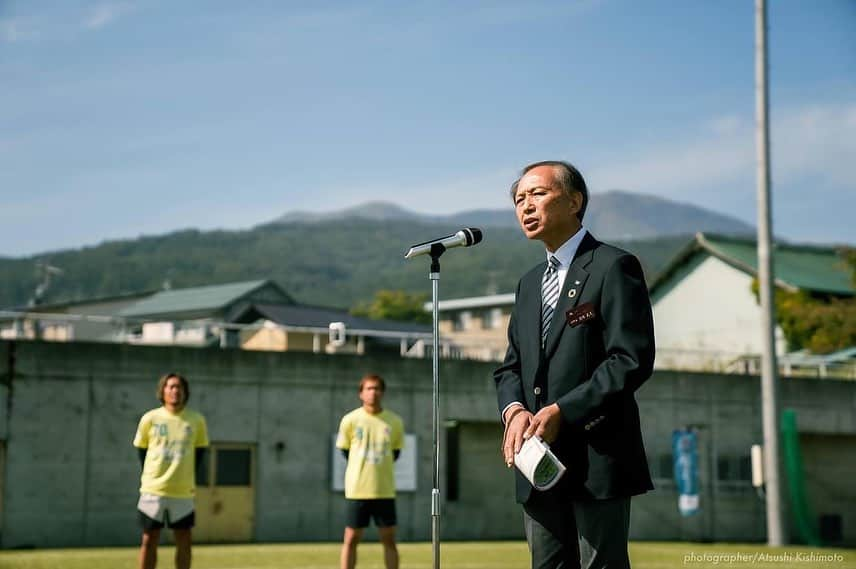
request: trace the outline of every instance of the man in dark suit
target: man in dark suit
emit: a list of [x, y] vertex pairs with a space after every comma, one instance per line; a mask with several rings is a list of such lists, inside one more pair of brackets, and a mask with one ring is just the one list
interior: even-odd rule
[[654, 338], [651, 306], [641, 267], [634, 255], [596, 240], [581, 224], [589, 200], [583, 176], [567, 162], [549, 161], [528, 165], [511, 189], [519, 223], [526, 237], [544, 242], [548, 259], [525, 274], [519, 282], [508, 331], [509, 347], [504, 361], [494, 374], [502, 419], [506, 426], [502, 449], [506, 464], [510, 467], [525, 438], [541, 436], [568, 469], [561, 481], [548, 491], [538, 491], [515, 469], [517, 501], [523, 504], [525, 529], [534, 569], [630, 567], [627, 550], [631, 496], [653, 489], [642, 440], [639, 413], [634, 393], [651, 374], [654, 360]]

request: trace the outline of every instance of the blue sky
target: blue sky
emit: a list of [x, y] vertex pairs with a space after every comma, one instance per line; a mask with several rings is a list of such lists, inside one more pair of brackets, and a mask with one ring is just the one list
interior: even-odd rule
[[[755, 223], [754, 70], [754, 3], [750, 0], [686, 1], [602, 0], [598, 1], [268, 2], [61, 2], [0, 0], [0, 255], [14, 257], [185, 228], [247, 228], [293, 210], [327, 211], [381, 199], [427, 214], [509, 206], [506, 190], [520, 165], [549, 157], [571, 160], [584, 172], [593, 193], [618, 188], [693, 203]], [[774, 232], [791, 240], [856, 243], [856, 1], [770, 0], [770, 43]]]

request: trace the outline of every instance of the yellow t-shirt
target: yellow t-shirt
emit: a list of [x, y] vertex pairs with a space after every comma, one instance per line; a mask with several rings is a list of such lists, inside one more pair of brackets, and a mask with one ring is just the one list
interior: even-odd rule
[[373, 416], [361, 407], [345, 415], [341, 421], [336, 442], [337, 448], [350, 450], [345, 475], [345, 497], [349, 499], [379, 499], [395, 497], [394, 465], [393, 451], [402, 449], [404, 442], [404, 431], [402, 419], [392, 411], [384, 410]]
[[195, 481], [195, 449], [199, 447], [208, 447], [209, 441], [205, 419], [200, 413], [186, 408], [175, 415], [162, 406], [145, 413], [139, 423], [133, 443], [135, 447], [148, 449], [142, 471], [140, 492], [176, 498], [190, 498], [194, 497]]

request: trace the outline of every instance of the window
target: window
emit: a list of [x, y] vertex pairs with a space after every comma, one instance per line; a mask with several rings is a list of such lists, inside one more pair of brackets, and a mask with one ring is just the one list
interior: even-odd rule
[[658, 458], [655, 476], [657, 478], [672, 480], [674, 479], [674, 463], [672, 454], [661, 454]]
[[204, 467], [200, 471], [200, 475], [195, 482], [200, 487], [215, 486], [252, 486], [252, 449], [248, 447], [238, 448], [228, 447], [224, 448], [212, 445], [206, 454]]
[[482, 315], [482, 329], [493, 329], [499, 327], [501, 322], [502, 314], [501, 308], [492, 308], [484, 311]]
[[466, 330], [470, 328], [471, 324], [472, 315], [470, 311], [461, 311], [454, 316], [453, 325], [453, 329], [456, 331], [461, 331]]
[[251, 474], [251, 454], [250, 449], [218, 449], [216, 459], [216, 472], [215, 477], [216, 485], [221, 486], [250, 486]]
[[747, 481], [751, 481], [751, 458], [747, 455], [743, 456], [720, 456], [717, 460], [717, 479], [721, 481], [740, 482]]

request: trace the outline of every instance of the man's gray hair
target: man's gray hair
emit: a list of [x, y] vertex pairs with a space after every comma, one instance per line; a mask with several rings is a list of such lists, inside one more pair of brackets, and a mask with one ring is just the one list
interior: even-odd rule
[[542, 161], [530, 164], [525, 167], [516, 181], [512, 184], [510, 192], [512, 200], [515, 199], [517, 190], [520, 180], [524, 176], [531, 170], [537, 167], [544, 166], [550, 166], [554, 168], [555, 176], [555, 180], [562, 190], [570, 196], [574, 191], [580, 193], [582, 197], [582, 204], [578, 214], [578, 220], [582, 223], [589, 201], [589, 196], [587, 187], [584, 179], [578, 169], [568, 162], [562, 161]]

